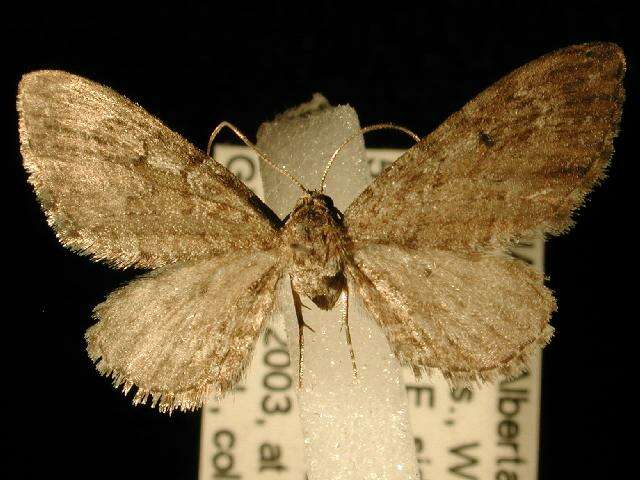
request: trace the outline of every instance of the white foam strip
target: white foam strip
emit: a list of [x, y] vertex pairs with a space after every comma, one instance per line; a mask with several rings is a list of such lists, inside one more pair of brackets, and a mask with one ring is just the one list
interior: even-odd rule
[[[340, 320], [340, 307], [328, 312], [317, 309], [309, 299], [302, 300], [311, 310], [303, 310], [305, 320], [316, 332], [305, 331], [304, 388], [298, 392], [309, 480], [337, 480], [368, 479], [389, 480], [418, 478], [413, 437], [410, 430], [407, 411], [407, 399], [399, 367], [378, 327], [357, 308], [350, 308], [350, 325], [359, 373], [359, 380], [354, 384], [349, 352]], [[361, 128], [355, 111], [348, 106], [330, 107], [322, 97], [316, 96], [312, 101], [286, 113], [261, 127], [257, 145], [280, 165], [284, 165], [309, 188], [318, 188], [324, 166], [331, 154], [344, 139]], [[326, 193], [332, 197], [337, 207], [342, 210], [366, 187], [368, 177], [363, 140], [359, 138], [346, 147], [328, 177]], [[266, 203], [283, 219], [290, 211], [301, 194], [299, 188], [266, 165], [261, 165]], [[286, 324], [292, 361], [298, 362], [298, 330], [290, 294], [285, 296]]]

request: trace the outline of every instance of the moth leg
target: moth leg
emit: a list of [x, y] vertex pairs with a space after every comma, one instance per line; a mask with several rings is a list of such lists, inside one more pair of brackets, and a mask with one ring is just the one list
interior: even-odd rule
[[302, 388], [303, 384], [304, 347], [304, 329], [305, 327], [315, 333], [315, 331], [308, 325], [304, 321], [302, 312], [302, 308], [308, 308], [302, 302], [300, 296], [294, 288], [291, 281], [291, 288], [293, 296], [294, 306], [298, 324], [299, 344], [299, 361], [298, 370], [299, 388]]
[[342, 317], [342, 321], [345, 328], [346, 338], [347, 343], [349, 347], [352, 366], [352, 370], [354, 381], [357, 381], [358, 377], [358, 373], [357, 368], [350, 331], [348, 318], [349, 302], [349, 295], [348, 290], [349, 289], [345, 288], [341, 295], [343, 304]]

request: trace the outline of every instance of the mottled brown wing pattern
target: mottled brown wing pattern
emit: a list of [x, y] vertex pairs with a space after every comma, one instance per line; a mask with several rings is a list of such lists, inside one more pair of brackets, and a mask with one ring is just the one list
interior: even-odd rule
[[274, 240], [277, 221], [274, 214], [247, 188], [226, 169], [211, 160], [181, 137], [167, 128], [143, 109], [111, 90], [86, 79], [59, 71], [37, 71], [24, 76], [19, 86], [18, 103], [21, 149], [30, 182], [33, 186], [52, 226], [63, 244], [72, 249], [119, 267], [155, 268], [173, 262], [209, 257], [234, 250], [269, 249]]
[[523, 263], [505, 257], [500, 253], [518, 238], [540, 231], [557, 235], [571, 226], [571, 215], [593, 186], [604, 177], [621, 117], [625, 60], [619, 46], [600, 43], [569, 47], [545, 56], [511, 73], [477, 97], [389, 167], [354, 201], [345, 214], [345, 223], [352, 241], [353, 259], [349, 271], [352, 287], [385, 333], [397, 358], [418, 373], [436, 367], [455, 383], [490, 380], [497, 374], [513, 374], [524, 367], [528, 356], [553, 333], [548, 321], [556, 305], [551, 294], [543, 285], [543, 277]]
[[210, 394], [223, 395], [237, 383], [251, 359], [255, 343], [274, 307], [275, 286], [281, 274], [277, 254], [279, 219], [233, 175], [136, 105], [106, 87], [64, 72], [39, 71], [24, 76], [19, 86], [18, 105], [22, 154], [29, 178], [62, 244], [115, 266], [155, 268], [153, 272], [134, 281], [110, 295], [94, 312], [98, 322], [86, 331], [87, 348], [99, 371], [113, 377], [114, 384], [126, 392], [136, 386], [134, 403], [144, 403], [149, 399], [163, 411], [199, 408]]
[[466, 254], [435, 250], [418, 252], [395, 246], [371, 244], [355, 252], [354, 261], [348, 268], [352, 289], [365, 308], [385, 333], [394, 354], [403, 365], [411, 366], [417, 376], [436, 368], [455, 385], [467, 385], [474, 382], [493, 380], [497, 375], [512, 375], [525, 368], [529, 355], [550, 339], [553, 330], [548, 321], [556, 306], [551, 292], [544, 287], [541, 274], [523, 262], [504, 256], [472, 253]]
[[516, 239], [537, 230], [554, 234], [562, 232], [571, 225], [571, 213], [579, 206], [590, 189], [603, 177], [613, 150], [613, 139], [617, 133], [624, 96], [622, 81], [625, 70], [625, 59], [619, 47], [608, 42], [568, 47], [542, 57], [516, 70], [487, 89], [391, 165], [354, 201], [345, 214], [345, 221], [353, 241], [384, 243], [419, 249], [433, 248], [466, 252], [503, 248]]
[[189, 410], [201, 407], [210, 395], [223, 396], [239, 381], [252, 357], [254, 346], [274, 308], [276, 285], [281, 275], [277, 257], [258, 251], [252, 253], [236, 252], [215, 258], [168, 265], [136, 280], [111, 294], [106, 300], [95, 308], [94, 314], [99, 321], [86, 332], [88, 351], [100, 372], [113, 378], [114, 386], [121, 386], [125, 393], [135, 386], [134, 404], [150, 401], [162, 411]]

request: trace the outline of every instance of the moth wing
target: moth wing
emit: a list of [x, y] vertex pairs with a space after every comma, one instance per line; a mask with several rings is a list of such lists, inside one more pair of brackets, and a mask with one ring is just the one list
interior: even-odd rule
[[274, 310], [276, 286], [281, 274], [276, 258], [269, 253], [257, 251], [251, 253], [235, 252], [214, 259], [177, 263], [159, 268], [116, 291], [94, 309], [94, 315], [99, 321], [86, 331], [88, 353], [102, 374], [111, 376], [115, 387], [121, 386], [125, 394], [133, 387], [138, 387], [133, 400], [134, 404], [145, 403], [149, 400], [162, 411], [191, 410], [200, 407], [212, 393], [221, 397], [239, 381], [250, 361], [257, 340]]
[[424, 371], [438, 368], [451, 383], [463, 385], [478, 381], [491, 381], [498, 375], [511, 376], [526, 368], [528, 357], [551, 338], [553, 330], [548, 321], [556, 306], [552, 294], [543, 284], [543, 276], [524, 262], [503, 256], [480, 254], [465, 254], [438, 250], [417, 252], [394, 246], [370, 244], [355, 250], [353, 262], [348, 266], [351, 290], [382, 329], [394, 354], [402, 365], [410, 365], [418, 376]]
[[267, 249], [273, 240], [277, 218], [261, 201], [232, 174], [135, 104], [111, 90], [86, 79], [60, 71], [38, 71], [25, 75], [20, 82], [17, 103], [22, 156], [32, 184], [52, 226], [63, 244], [74, 250], [119, 267], [133, 266], [154, 268], [173, 262], [207, 257], [230, 251], [249, 248]]
[[512, 241], [538, 230], [553, 234], [561, 233], [571, 226], [571, 215], [594, 185], [604, 177], [606, 168], [613, 151], [613, 141], [618, 129], [624, 96], [622, 81], [625, 70], [625, 60], [620, 47], [609, 43], [596, 43], [569, 47], [542, 57], [516, 70], [490, 87], [452, 116], [431, 134], [415, 145], [384, 171], [352, 204], [345, 213], [345, 220], [350, 236], [357, 241], [395, 244], [413, 248], [430, 248], [463, 251], [480, 251], [504, 247]]

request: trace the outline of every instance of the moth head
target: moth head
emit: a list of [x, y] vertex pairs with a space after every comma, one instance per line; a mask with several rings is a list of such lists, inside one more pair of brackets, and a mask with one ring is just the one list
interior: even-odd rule
[[302, 197], [302, 199], [307, 198], [309, 199], [307, 201], [316, 205], [329, 209], [335, 208], [332, 198], [320, 191], [312, 190]]
[[299, 213], [302, 211], [313, 214], [331, 217], [336, 222], [341, 223], [343, 218], [342, 214], [335, 206], [331, 197], [317, 190], [310, 190], [299, 198], [293, 210], [292, 214]]

